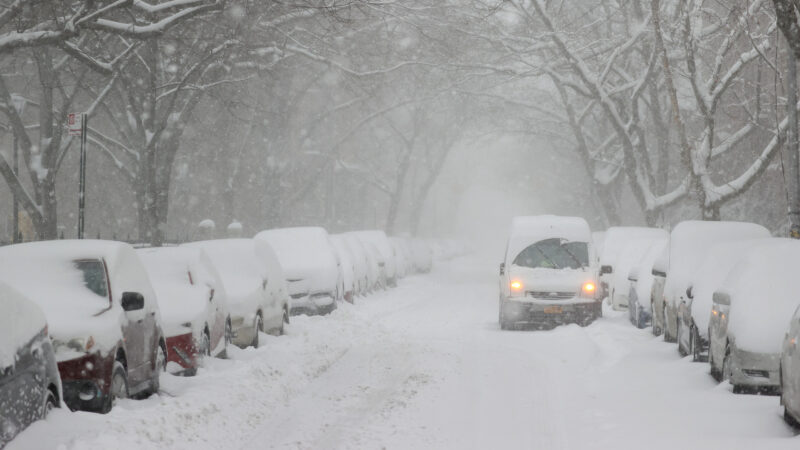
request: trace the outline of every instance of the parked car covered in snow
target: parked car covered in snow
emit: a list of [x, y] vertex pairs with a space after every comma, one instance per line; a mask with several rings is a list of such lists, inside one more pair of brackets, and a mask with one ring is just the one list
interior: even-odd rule
[[761, 225], [743, 222], [707, 221], [685, 221], [678, 224], [671, 232], [669, 251], [669, 272], [666, 277], [663, 294], [664, 341], [676, 342], [679, 323], [678, 312], [680, 305], [687, 301], [686, 292], [692, 278], [708, 251], [716, 244], [741, 240], [765, 238], [771, 237], [769, 231]]
[[589, 264], [593, 257], [590, 230], [585, 220], [577, 217], [532, 216], [513, 219], [504, 259], [500, 266], [500, 278], [499, 320], [501, 328], [506, 329], [522, 324], [530, 324], [540, 327], [548, 327], [564, 323], [588, 324], [602, 315], [600, 300], [596, 299], [596, 274]]
[[377, 259], [378, 266], [382, 268], [383, 284], [384, 287], [391, 287], [396, 286], [397, 279], [393, 248], [385, 233], [380, 230], [366, 230], [353, 232], [361, 241], [365, 246], [373, 248], [374, 255]]
[[335, 253], [329, 241], [327, 230], [320, 227], [297, 227], [265, 230], [255, 235], [255, 240], [265, 242], [274, 250], [288, 283], [288, 288], [292, 298], [290, 311], [292, 315], [304, 314], [313, 315], [330, 313], [337, 308], [337, 302], [342, 294], [342, 283]]
[[72, 409], [106, 412], [111, 409], [114, 399], [156, 392], [166, 363], [167, 351], [155, 294], [146, 271], [134, 249], [128, 244], [110, 241], [76, 240], [63, 240], [19, 244], [0, 248], [0, 278], [35, 302], [46, 316], [62, 382], [64, 402]]
[[389, 238], [393, 253], [396, 270], [396, 275], [397, 279], [406, 277], [414, 272], [413, 263], [406, 238], [394, 236]]
[[[616, 267], [621, 253], [629, 241], [636, 239], [665, 239], [669, 236], [667, 231], [658, 228], [638, 227], [612, 227], [607, 230], [603, 242], [603, 252], [599, 255], [600, 295], [607, 298], [609, 304], [616, 310], [622, 310], [626, 306], [629, 283], [627, 279], [630, 267], [620, 271]], [[617, 293], [621, 295], [616, 299]], [[619, 286], [614, 284], [620, 282]]]
[[375, 276], [370, 275], [373, 268], [370, 264], [370, 260], [367, 250], [356, 236], [350, 233], [343, 233], [337, 235], [346, 246], [352, 257], [354, 272], [354, 277], [356, 281], [357, 293], [363, 296], [372, 290], [372, 280], [377, 278], [378, 269], [376, 265], [374, 269]]
[[666, 242], [666, 235], [662, 238], [633, 238], [624, 245], [620, 251], [614, 265], [614, 272], [611, 277], [612, 283], [611, 282], [612, 289], [610, 294], [611, 302], [615, 309], [622, 310], [628, 310], [631, 287], [630, 273], [632, 268], [642, 259], [653, 244], [661, 242]]
[[781, 394], [781, 403], [784, 408], [784, 418], [790, 424], [796, 427], [800, 427], [800, 350], [797, 348], [800, 343], [800, 306], [795, 311], [789, 323], [789, 328], [784, 338], [782, 346], [779, 377]]
[[29, 425], [37, 420], [45, 418], [51, 409], [60, 406], [61, 398], [61, 384], [54, 352], [50, 340], [44, 313], [32, 302], [10, 286], [0, 283], [0, 449]]
[[669, 251], [670, 247], [667, 243], [653, 262], [651, 273], [653, 277], [651, 292], [651, 331], [653, 335], [659, 336], [663, 333], [665, 321], [664, 313], [665, 309], [664, 304], [664, 287], [669, 267]]
[[349, 303], [353, 303], [356, 294], [362, 291], [360, 284], [364, 281], [356, 278], [356, 270], [355, 257], [350, 250], [344, 237], [340, 235], [330, 235], [329, 239], [339, 262], [338, 266], [341, 272], [341, 276], [343, 289], [343, 299]]
[[770, 243], [761, 243], [747, 250], [726, 277], [722, 287], [713, 294], [713, 303], [709, 329], [709, 359], [712, 374], [720, 378], [730, 380], [736, 393], [751, 390], [776, 392], [780, 387], [780, 366], [783, 341], [790, 326], [791, 317], [800, 304], [800, 298], [797, 294], [797, 269], [800, 265], [800, 241], [783, 238], [773, 238]]
[[695, 272], [691, 276], [689, 285], [686, 292], [687, 300], [679, 306], [679, 323], [677, 337], [679, 352], [683, 355], [692, 355], [694, 361], [705, 361], [708, 354], [708, 331], [713, 301], [713, 293], [717, 290], [725, 287], [724, 282], [727, 275], [734, 266], [749, 249], [760, 244], [771, 242], [771, 238], [753, 239], [719, 243], [710, 248]]
[[288, 293], [283, 273], [272, 250], [268, 244], [250, 239], [222, 239], [183, 244], [188, 247], [202, 249], [210, 259], [221, 279], [227, 299], [228, 310], [231, 326], [231, 342], [240, 347], [252, 346], [257, 347], [259, 342], [259, 332], [282, 334], [284, 325], [289, 319]]
[[643, 328], [652, 322], [653, 301], [653, 297], [657, 288], [655, 282], [656, 277], [653, 270], [655, 262], [662, 254], [667, 246], [667, 240], [657, 240], [650, 243], [648, 248], [642, 257], [631, 268], [629, 272], [629, 280], [631, 283], [628, 296], [628, 313], [630, 322], [638, 328]]
[[146, 248], [137, 250], [147, 270], [157, 296], [162, 316], [162, 327], [165, 333], [168, 352], [167, 370], [174, 374], [191, 375], [195, 373], [204, 356], [216, 356], [224, 354], [231, 332], [231, 326], [224, 284], [209, 258], [201, 249], [189, 247], [162, 247], [158, 248]]

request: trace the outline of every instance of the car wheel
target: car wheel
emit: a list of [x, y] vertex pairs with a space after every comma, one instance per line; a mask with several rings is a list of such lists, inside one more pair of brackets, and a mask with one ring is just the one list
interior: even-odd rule
[[59, 404], [55, 394], [48, 388], [45, 398], [41, 418], [46, 418], [53, 409], [58, 408]]
[[110, 390], [108, 395], [104, 412], [110, 411], [117, 399], [124, 399], [129, 397], [129, 391], [127, 373], [123, 365], [119, 360], [114, 362]]
[[691, 331], [690, 340], [690, 348], [693, 358], [693, 362], [702, 362], [703, 358], [701, 352], [702, 354], [702, 346], [697, 327], [693, 326]]
[[154, 371], [153, 378], [151, 382], [151, 393], [154, 394], [158, 392], [160, 388], [160, 377], [162, 373], [166, 370], [166, 354], [163, 347], [159, 345], [156, 352], [155, 366]]
[[259, 342], [259, 333], [263, 331], [263, 320], [260, 314], [256, 316], [256, 319], [254, 325], [254, 335], [253, 340], [251, 344], [254, 348], [258, 348]]
[[232, 342], [233, 334], [232, 330], [232, 326], [229, 316], [226, 320], [225, 326], [224, 339], [225, 348], [227, 349], [227, 346]]
[[204, 331], [202, 339], [201, 348], [198, 353], [206, 357], [210, 357], [211, 353], [211, 344], [209, 335], [207, 331]]

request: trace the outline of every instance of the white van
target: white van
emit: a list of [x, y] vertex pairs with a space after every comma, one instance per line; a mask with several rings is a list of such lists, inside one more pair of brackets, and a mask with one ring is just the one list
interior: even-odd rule
[[596, 270], [589, 265], [594, 259], [591, 231], [586, 220], [576, 217], [540, 216], [518, 217], [513, 220], [504, 260], [500, 266], [499, 322], [502, 329], [512, 328], [526, 323], [539, 328], [550, 327], [566, 323], [575, 323], [586, 325], [602, 315], [601, 301], [597, 297]]

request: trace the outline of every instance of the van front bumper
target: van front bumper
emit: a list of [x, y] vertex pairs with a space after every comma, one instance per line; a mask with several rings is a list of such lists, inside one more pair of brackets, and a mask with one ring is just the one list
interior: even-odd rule
[[525, 324], [547, 326], [555, 326], [563, 324], [576, 323], [582, 325], [587, 325], [602, 315], [602, 301], [591, 299], [574, 299], [566, 301], [532, 301], [504, 300], [501, 304], [501, 313], [505, 322], [513, 324]]

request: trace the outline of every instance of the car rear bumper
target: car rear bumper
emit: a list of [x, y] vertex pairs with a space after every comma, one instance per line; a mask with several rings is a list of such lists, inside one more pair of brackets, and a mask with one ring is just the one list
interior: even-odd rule
[[325, 315], [330, 313], [337, 308], [336, 300], [333, 296], [316, 294], [300, 299], [295, 299], [291, 302], [290, 315], [299, 315], [303, 314], [308, 315]]
[[602, 306], [601, 301], [590, 299], [583, 301], [572, 301], [560, 303], [552, 302], [504, 301], [501, 307], [504, 320], [509, 323], [516, 324], [525, 324], [551, 326], [570, 323], [587, 324], [602, 315]]
[[59, 372], [62, 379], [62, 386], [64, 402], [71, 410], [78, 410], [99, 412], [104, 410], [109, 390], [114, 361], [114, 353], [110, 352], [105, 358], [98, 353], [90, 353], [78, 358], [62, 361], [58, 363]]
[[168, 372], [174, 375], [179, 375], [190, 376], [195, 374], [200, 361], [200, 355], [194, 341], [193, 334], [190, 332], [188, 333], [172, 336], [166, 338], [167, 354], [167, 368]]

